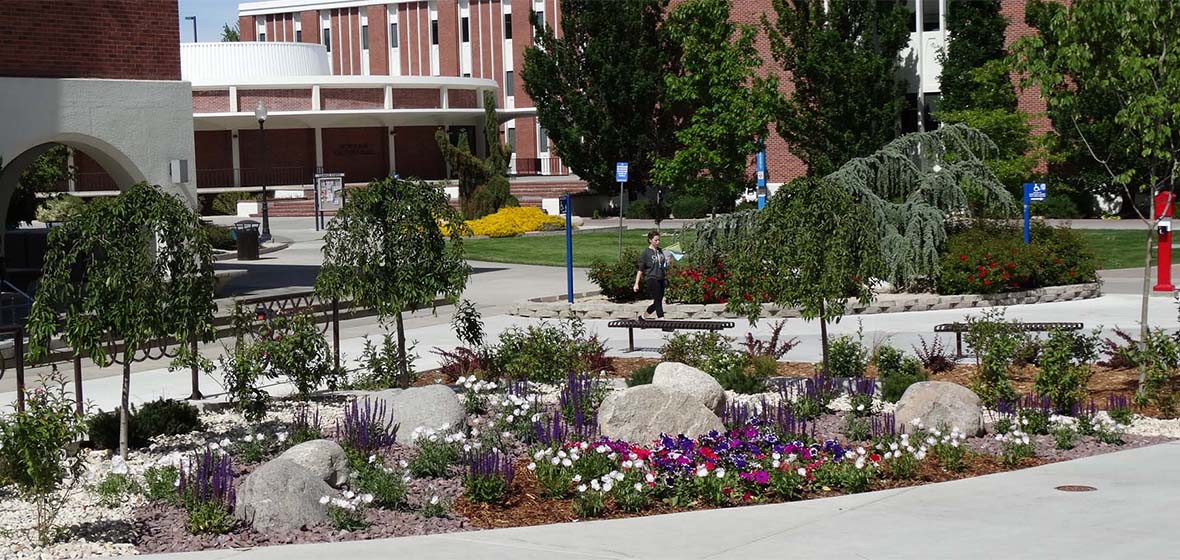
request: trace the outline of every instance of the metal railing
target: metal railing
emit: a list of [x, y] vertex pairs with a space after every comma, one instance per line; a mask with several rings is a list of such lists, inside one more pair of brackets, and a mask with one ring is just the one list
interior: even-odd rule
[[302, 186], [310, 188], [316, 171], [315, 166], [295, 166], [291, 167], [247, 168], [199, 169], [195, 173], [197, 188], [219, 188], [260, 186], [264, 185], [272, 187], [281, 186]]
[[563, 165], [560, 157], [534, 158], [521, 158], [517, 157], [510, 162], [509, 171], [509, 176], [535, 176], [564, 175], [569, 174], [569, 170]]

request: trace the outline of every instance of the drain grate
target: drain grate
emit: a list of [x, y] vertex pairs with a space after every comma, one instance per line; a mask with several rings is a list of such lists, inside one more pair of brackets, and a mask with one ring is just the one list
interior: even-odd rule
[[1092, 486], [1080, 485], [1065, 485], [1054, 488], [1057, 490], [1067, 492], [1088, 492], [1095, 491], [1098, 489]]

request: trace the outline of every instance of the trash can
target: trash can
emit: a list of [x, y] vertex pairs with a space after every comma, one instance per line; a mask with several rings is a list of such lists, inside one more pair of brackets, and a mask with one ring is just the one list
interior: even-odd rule
[[237, 258], [242, 261], [259, 259], [259, 250], [260, 240], [259, 227], [257, 222], [249, 221], [245, 221], [234, 224], [233, 233], [236, 240], [237, 250]]

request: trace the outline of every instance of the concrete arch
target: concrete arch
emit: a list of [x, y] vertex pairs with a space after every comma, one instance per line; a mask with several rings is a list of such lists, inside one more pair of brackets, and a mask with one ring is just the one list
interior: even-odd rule
[[113, 146], [103, 140], [86, 135], [74, 133], [66, 133], [34, 146], [22, 152], [10, 161], [5, 161], [4, 166], [0, 173], [0, 216], [6, 216], [11, 199], [18, 187], [21, 175], [30, 164], [56, 144], [61, 144], [85, 153], [99, 163], [121, 190], [147, 180], [145, 175], [128, 157]]

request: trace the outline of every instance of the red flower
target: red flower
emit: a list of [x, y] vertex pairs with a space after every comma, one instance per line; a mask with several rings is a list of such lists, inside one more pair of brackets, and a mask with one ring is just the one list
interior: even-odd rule
[[962, 253], [959, 257], [960, 261], [965, 261], [968, 259], [967, 255], [963, 254]]
[[869, 459], [874, 462], [879, 462], [881, 458], [879, 454], [875, 453], [873, 453], [869, 455]]
[[968, 275], [967, 279], [969, 280], [967, 281], [973, 281], [975, 280], [975, 276], [973, 275]]
[[727, 496], [731, 494], [732, 492], [732, 488], [730, 487], [726, 487], [722, 489], [722, 493]]
[[743, 497], [743, 501], [748, 502], [751, 500], [751, 493], [746, 491]]
[[750, 294], [746, 293], [742, 295], [743, 299], [747, 301], [751, 301], [754, 299], [753, 298]]
[[718, 279], [714, 276], [709, 276], [706, 278], [706, 282], [716, 282], [717, 280]]
[[1006, 271], [1002, 276], [1004, 280], [1008, 280], [1010, 277], [1010, 276]]
[[984, 278], [983, 283], [985, 286], [990, 285], [990, 280], [985, 279]]
[[979, 275], [981, 278], [987, 275], [987, 270], [981, 268]]
[[1010, 263], [1007, 264], [1007, 266], [1009, 269], [1013, 269], [1015, 268], [1015, 264], [1010, 262]]
[[996, 262], [994, 261], [993, 261], [989, 263], [989, 268], [994, 269], [998, 266]]
[[712, 451], [710, 447], [701, 447], [699, 450], [699, 454], [706, 458], [714, 460], [717, 459], [717, 455]]

